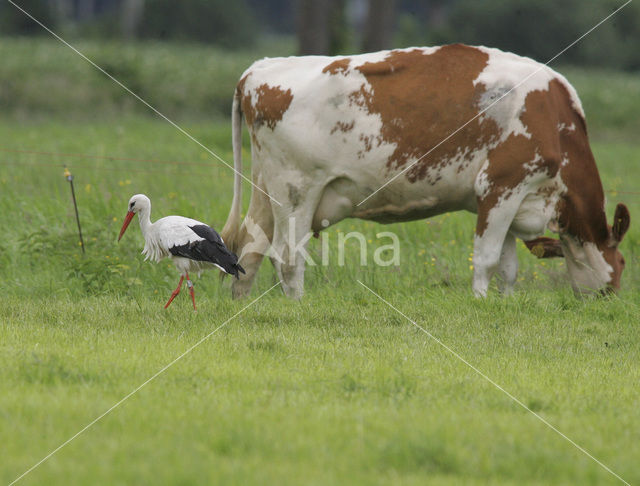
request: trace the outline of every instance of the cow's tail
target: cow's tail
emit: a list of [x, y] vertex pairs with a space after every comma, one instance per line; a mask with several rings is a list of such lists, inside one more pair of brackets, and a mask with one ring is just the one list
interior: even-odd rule
[[242, 205], [242, 114], [240, 98], [241, 94], [240, 89], [236, 89], [233, 100], [232, 109], [232, 137], [234, 168], [234, 193], [231, 208], [226, 222], [222, 230], [221, 235], [226, 245], [231, 251], [236, 252], [238, 245], [238, 236], [240, 228]]

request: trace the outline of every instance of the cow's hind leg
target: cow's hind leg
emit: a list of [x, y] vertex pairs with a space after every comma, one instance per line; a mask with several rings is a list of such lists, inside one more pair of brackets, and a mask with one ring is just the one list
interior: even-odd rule
[[237, 250], [240, 265], [244, 268], [245, 274], [240, 273], [232, 283], [232, 295], [234, 299], [244, 297], [248, 295], [265, 254], [267, 254], [273, 237], [274, 223], [271, 202], [265, 194], [254, 189], [247, 215], [240, 228], [239, 232]]
[[274, 215], [275, 221], [273, 243], [273, 255], [272, 260], [282, 284], [283, 291], [289, 297], [296, 299], [302, 298], [304, 290], [304, 275], [306, 263], [315, 264], [306, 251], [308, 241], [312, 235], [311, 226], [314, 211], [318, 201], [314, 199], [297, 207], [292, 213], [285, 208], [274, 208]]

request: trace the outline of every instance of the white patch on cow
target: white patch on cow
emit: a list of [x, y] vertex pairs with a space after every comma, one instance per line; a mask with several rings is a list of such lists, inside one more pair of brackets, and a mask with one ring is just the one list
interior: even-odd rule
[[518, 237], [526, 241], [530, 240], [543, 234], [546, 228], [557, 231], [557, 213], [556, 209], [561, 193], [567, 190], [559, 174], [554, 179], [547, 181], [538, 187], [537, 190], [530, 192], [524, 197], [510, 227], [511, 232]]
[[[442, 47], [436, 46], [434, 47], [413, 47], [398, 49], [391, 51], [387, 50], [371, 53], [369, 53], [351, 56], [345, 56], [351, 59], [350, 67], [356, 67], [361, 66], [367, 63], [374, 63], [381, 62], [387, 59], [391, 53], [419, 51], [425, 55], [429, 55], [434, 53]], [[329, 58], [332, 59], [341, 59], [341, 56], [336, 58]]]
[[523, 57], [496, 49], [483, 47], [477, 47], [490, 56], [487, 66], [474, 81], [474, 86], [480, 83], [484, 85], [486, 90], [479, 101], [478, 106], [480, 110], [488, 110], [482, 115], [492, 118], [502, 130], [501, 141], [505, 140], [511, 135], [522, 135], [528, 138], [532, 137], [519, 119], [525, 106], [525, 99], [530, 92], [538, 90], [546, 91], [551, 80], [556, 79], [562, 83], [570, 94], [573, 108], [584, 118], [584, 113], [579, 99], [575, 90], [564, 77], [547, 66]]
[[568, 125], [564, 123], [558, 123], [557, 127], [558, 131], [564, 131], [571, 132], [575, 131], [575, 125], [572, 121], [572, 123]]
[[543, 161], [544, 160], [536, 148], [536, 151], [533, 159], [527, 162], [523, 165], [523, 167], [527, 172], [531, 173], [536, 172], [538, 167], [538, 163]]
[[361, 55], [348, 56], [351, 60], [349, 67], [350, 69], [361, 66], [367, 63], [376, 63], [384, 61], [390, 54], [390, 50], [384, 50], [378, 52], [361, 54]]
[[489, 181], [487, 173], [487, 169], [489, 165], [489, 160], [487, 159], [482, 166], [476, 178], [474, 185], [474, 190], [478, 197], [483, 198], [488, 194], [491, 189], [492, 185], [491, 181]]
[[596, 291], [604, 289], [611, 280], [613, 269], [606, 261], [602, 253], [593, 242], [589, 242], [582, 244], [574, 237], [564, 234], [560, 239], [567, 264], [567, 268], [571, 279], [573, 288], [576, 293], [592, 293]]
[[483, 185], [483, 195], [490, 189], [490, 184], [486, 177], [481, 181], [477, 180], [478, 173], [488, 165], [488, 153], [496, 144], [487, 144], [476, 147], [459, 147], [454, 157], [446, 159], [441, 159], [437, 165], [427, 167], [425, 181], [437, 181], [432, 189], [438, 196], [441, 201], [466, 203], [459, 206], [474, 211], [476, 207], [476, 193], [470, 194], [469, 188], [476, 183]]
[[[321, 72], [331, 62], [333, 58], [313, 58], [313, 67], [299, 66], [297, 60], [306, 58], [296, 58], [295, 66], [278, 66], [277, 72], [270, 73], [269, 80], [285, 89], [290, 89], [293, 99], [281, 122], [277, 124], [272, 134], [265, 126], [255, 132], [260, 144], [263, 135], [272, 142], [263, 144], [268, 152], [264, 160], [279, 159], [296, 165], [303, 161], [314, 160], [319, 167], [325, 166], [337, 168], [334, 162], [337, 154], [342, 163], [350, 164], [361, 158], [366, 165], [376, 159], [388, 159], [396, 148], [396, 144], [384, 142], [381, 136], [382, 120], [379, 114], [367, 112], [365, 101], [349, 94], [361, 92], [371, 93], [372, 89], [364, 75], [351, 69], [339, 76]], [[333, 130], [341, 123], [352, 123], [350, 130]], [[336, 143], [326, 143], [332, 137]], [[283, 143], [272, 143], [279, 138]], [[376, 151], [369, 151], [370, 146]]]

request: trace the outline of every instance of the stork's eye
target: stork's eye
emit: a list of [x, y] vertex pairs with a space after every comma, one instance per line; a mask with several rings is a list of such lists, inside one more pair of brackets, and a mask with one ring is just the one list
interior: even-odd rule
[[129, 206], [130, 210], [132, 210], [134, 208], [135, 202], [131, 202]]

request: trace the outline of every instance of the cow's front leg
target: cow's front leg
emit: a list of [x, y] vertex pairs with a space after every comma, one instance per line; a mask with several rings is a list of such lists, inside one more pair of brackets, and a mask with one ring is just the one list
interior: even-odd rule
[[509, 294], [516, 278], [517, 266], [515, 242], [514, 236], [508, 232], [510, 226], [521, 202], [521, 198], [513, 198], [501, 200], [500, 204], [492, 205], [488, 204], [495, 199], [489, 198], [479, 202], [478, 218], [474, 243], [474, 250], [473, 263], [474, 271], [472, 287], [474, 294], [478, 297], [486, 297], [490, 280], [497, 269], [504, 280], [500, 290]]
[[[474, 241], [473, 274], [472, 288], [476, 297], [486, 297], [490, 281], [499, 263], [500, 251], [495, 249], [500, 247], [500, 243], [496, 240], [485, 236], [476, 236]], [[492, 242], [486, 241], [490, 239], [494, 240]]]
[[511, 295], [517, 278], [518, 264], [516, 249], [516, 237], [510, 232], [508, 232], [503, 243], [502, 249], [498, 266], [498, 275], [500, 278], [498, 284], [500, 292], [506, 295]]

